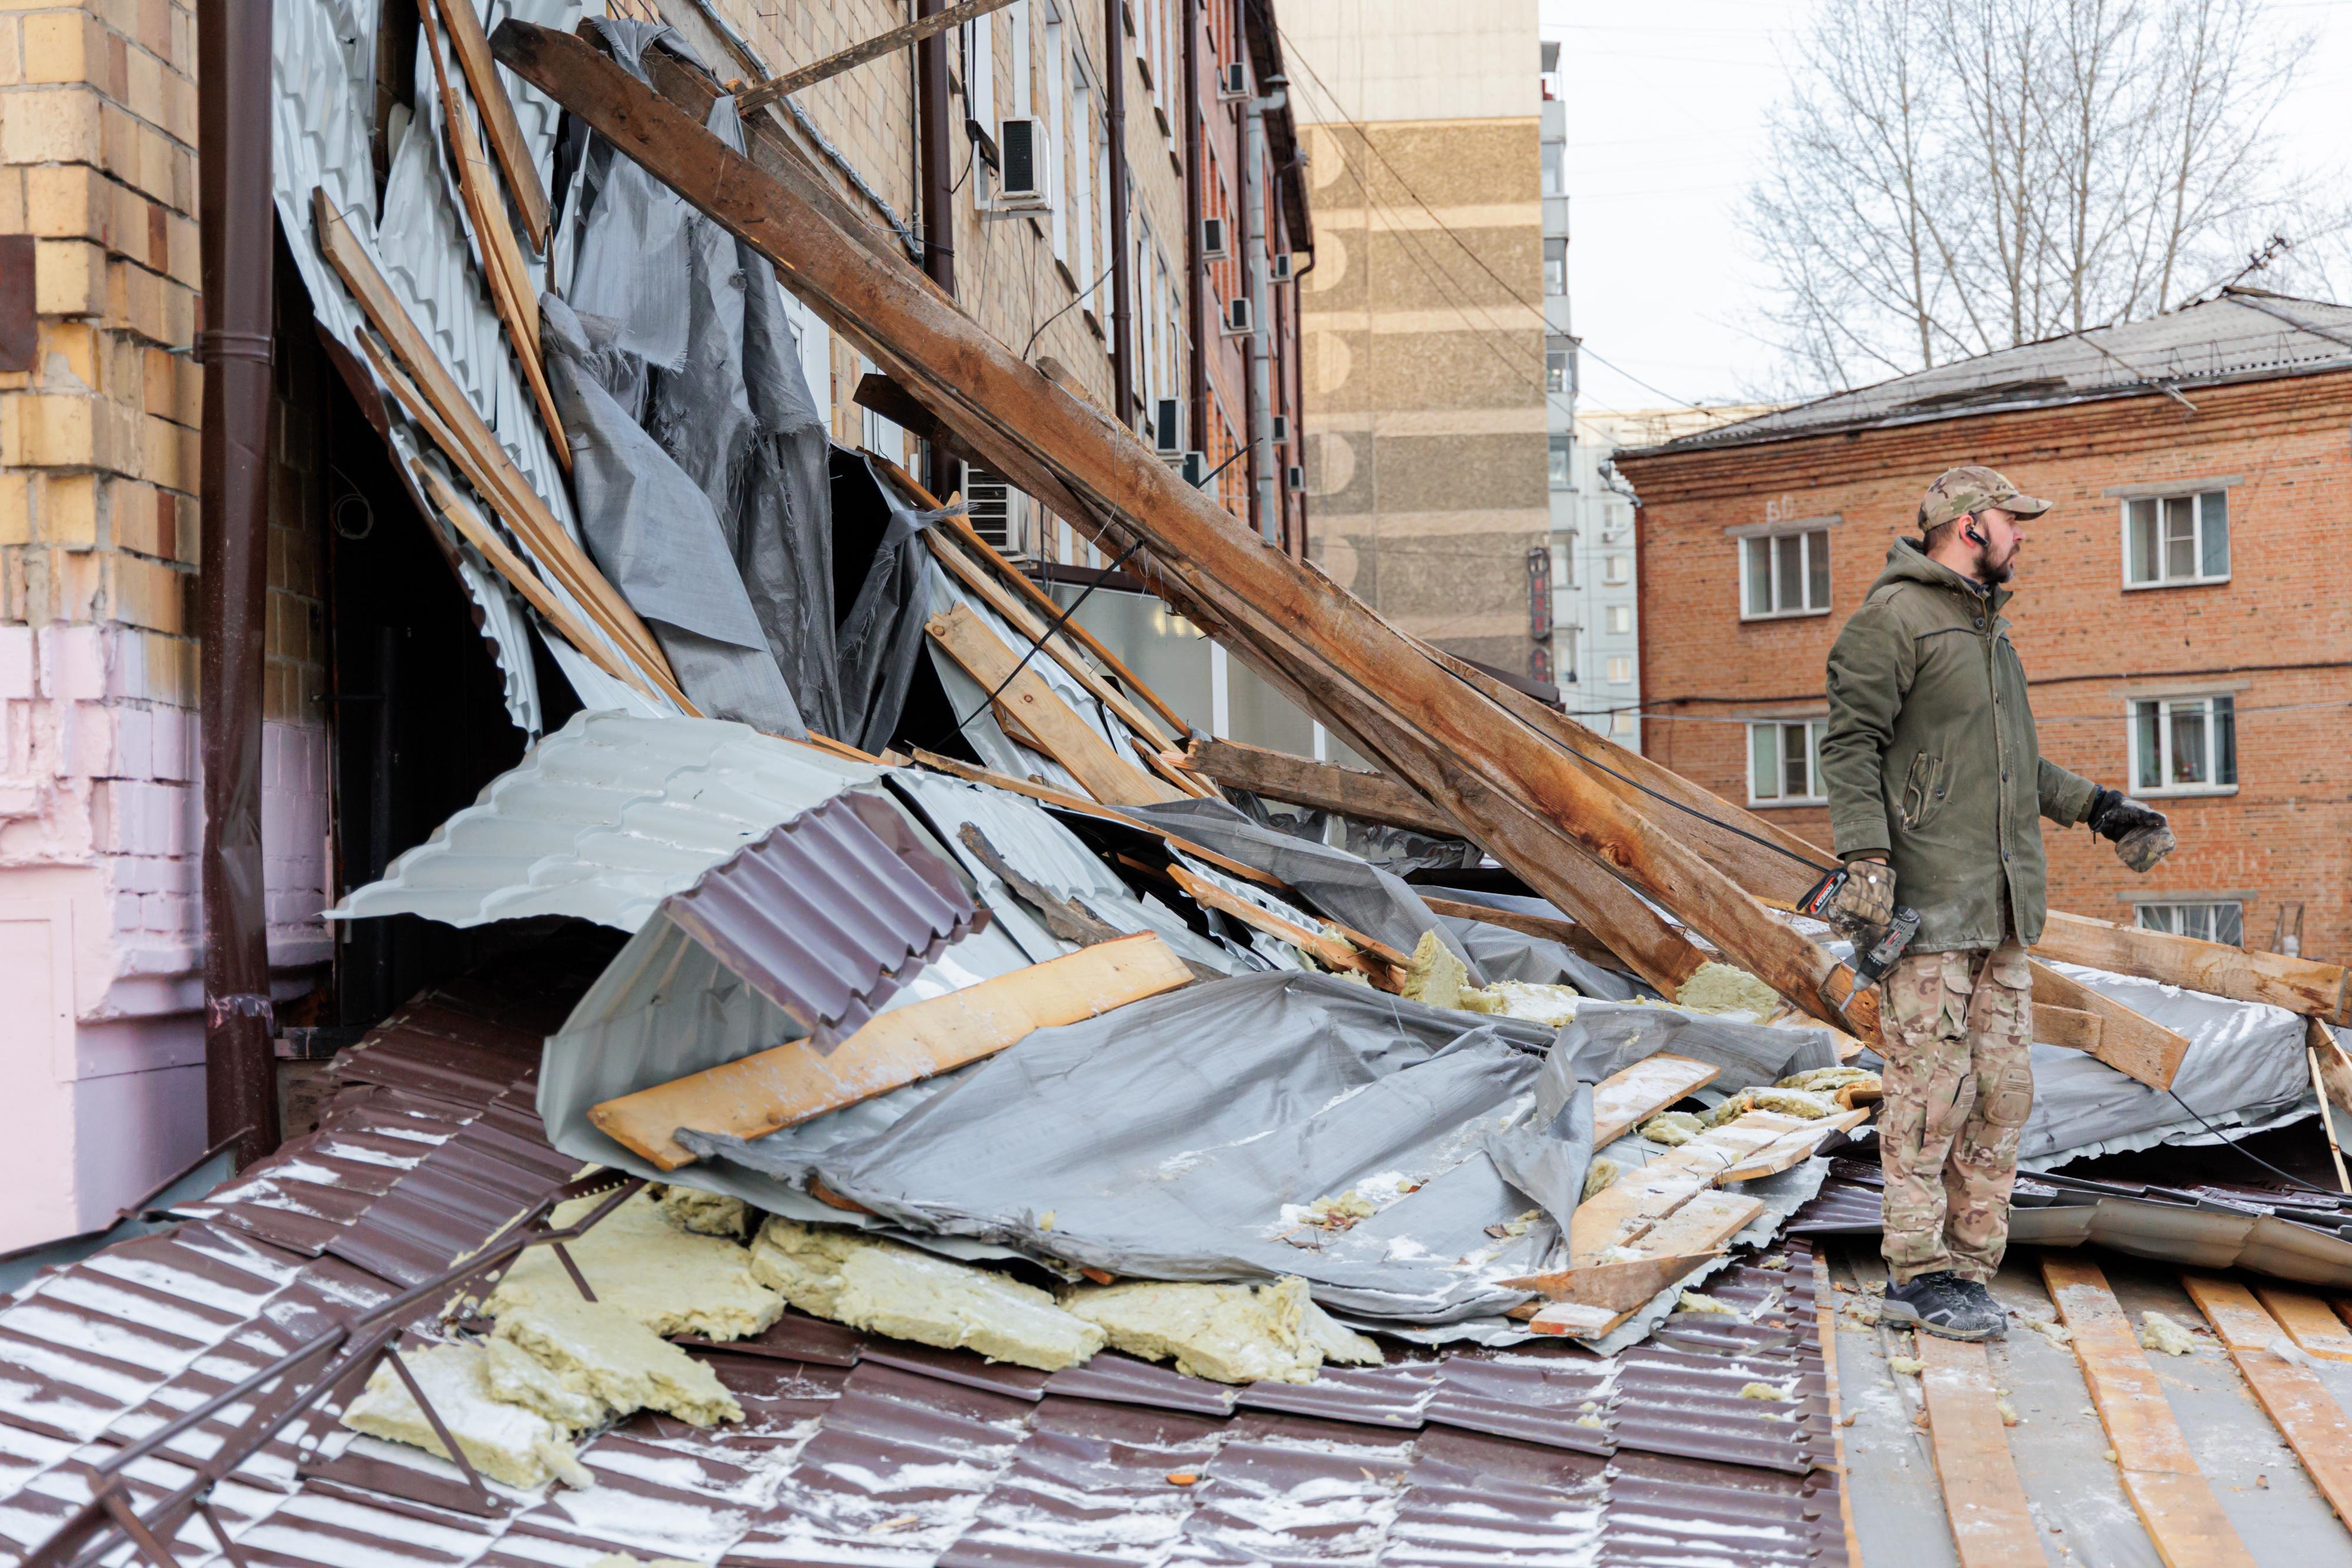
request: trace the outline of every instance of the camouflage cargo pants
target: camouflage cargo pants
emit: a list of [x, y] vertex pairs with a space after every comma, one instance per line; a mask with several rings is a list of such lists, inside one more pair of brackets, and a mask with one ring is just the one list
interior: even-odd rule
[[1986, 1281], [1996, 1272], [2006, 1247], [2019, 1137], [2032, 1105], [2031, 979], [2025, 953], [2013, 934], [2000, 947], [1906, 956], [1885, 977], [1881, 1015], [1885, 1097], [1879, 1129], [1885, 1180], [1883, 1254], [1897, 1283], [1939, 1270]]

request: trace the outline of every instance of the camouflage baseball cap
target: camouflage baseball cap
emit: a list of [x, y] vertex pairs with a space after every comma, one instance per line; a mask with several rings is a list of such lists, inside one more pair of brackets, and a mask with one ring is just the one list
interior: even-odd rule
[[1947, 470], [1930, 485], [1921, 503], [1918, 515], [1918, 528], [1924, 533], [1946, 522], [1991, 507], [2005, 510], [2021, 518], [2035, 517], [2050, 509], [2050, 502], [2021, 493], [1998, 472], [1981, 465], [1966, 465]]

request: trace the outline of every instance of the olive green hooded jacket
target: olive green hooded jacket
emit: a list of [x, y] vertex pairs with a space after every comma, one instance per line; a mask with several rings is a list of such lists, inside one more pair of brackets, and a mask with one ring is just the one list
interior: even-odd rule
[[1909, 952], [1993, 947], [2004, 940], [2004, 896], [2018, 936], [2029, 946], [2041, 936], [2045, 915], [2045, 859], [2037, 816], [2073, 826], [2088, 812], [2095, 785], [2041, 758], [2022, 668], [2000, 611], [2011, 596], [2004, 588], [1987, 589], [1927, 557], [1917, 541], [1904, 538], [1892, 546], [1885, 570], [1840, 633], [1827, 662], [1830, 721], [1820, 748], [1836, 851], [1843, 857], [1884, 852], [1896, 873], [1895, 898], [1917, 910], [1922, 919]]

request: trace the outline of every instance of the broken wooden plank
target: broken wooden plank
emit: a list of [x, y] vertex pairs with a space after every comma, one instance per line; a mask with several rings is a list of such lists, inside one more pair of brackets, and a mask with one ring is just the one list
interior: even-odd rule
[[472, 0], [421, 0], [425, 39], [451, 146], [452, 162], [465, 209], [480, 251], [479, 259], [491, 300], [546, 425], [551, 449], [568, 475], [573, 459], [544, 371], [540, 337], [537, 298], [490, 166], [444, 57], [441, 41], [446, 31], [444, 10], [469, 7]]
[[2122, 1483], [2161, 1560], [2171, 1568], [2252, 1568], [2254, 1560], [2231, 1526], [2199, 1468], [2124, 1310], [2099, 1269], [2086, 1255], [2053, 1249], [2042, 1253], [2045, 1284], [2063, 1321], [2121, 1472]]
[[1189, 896], [1205, 907], [1215, 909], [1311, 955], [1328, 968], [1359, 973], [1381, 989], [1395, 992], [1402, 983], [1400, 972], [1386, 960], [1361, 951], [1339, 936], [1304, 927], [1198, 876], [1180, 865], [1170, 864], [1166, 873]]
[[599, 667], [657, 702], [663, 698], [645, 674], [619, 653], [548, 587], [526, 561], [508, 547], [487, 520], [422, 459], [412, 461], [412, 469], [435, 507], [555, 629]]
[[956, 4], [877, 34], [835, 54], [744, 89], [735, 95], [739, 111], [746, 117], [763, 107], [845, 71], [909, 47], [946, 30], [991, 13], [1011, 4], [1011, 0], [957, 0]]
[[2296, 1343], [2316, 1358], [2352, 1363], [2352, 1333], [2323, 1297], [2281, 1286], [2258, 1284], [2255, 1288], [2258, 1298]]
[[2097, 1041], [2085, 1047], [2086, 1053], [2136, 1080], [2160, 1089], [2169, 1086], [2189, 1048], [2186, 1038], [2037, 961], [2031, 966], [2035, 1012], [2050, 1008], [2095, 1016], [2101, 1023]]
[[1624, 1312], [1641, 1306], [1671, 1284], [1721, 1257], [1719, 1249], [1702, 1252], [1636, 1258], [1497, 1281], [1499, 1288], [1529, 1291], [1550, 1301], [1566, 1301]]
[[2040, 1005], [2032, 1009], [2034, 1041], [2095, 1054], [2103, 1041], [2104, 1020], [2095, 1013], [2053, 1005]]
[[967, 606], [961, 604], [927, 621], [926, 632], [940, 648], [1007, 712], [1041, 744], [1043, 752], [1069, 771], [1095, 799], [1111, 805], [1150, 805], [1182, 798], [1121, 757], [1101, 735], [1085, 722], [1034, 669], [1022, 666], [1020, 657]]
[[597, 1128], [666, 1171], [697, 1158], [673, 1137], [681, 1128], [751, 1139], [979, 1059], [1012, 1045], [1037, 1029], [1072, 1023], [1192, 982], [1192, 972], [1156, 935], [1146, 933], [1093, 946], [949, 994], [879, 1013], [827, 1053], [802, 1040], [595, 1105], [588, 1114]]
[[[1022, 452], [1078, 501], [1074, 517], [1108, 517], [1151, 548], [1155, 568], [1223, 622], [1246, 623], [1251, 638], [1238, 650], [1263, 672], [1294, 659], [1417, 735], [1435, 761], [1404, 776], [1555, 903], [1580, 917], [1579, 889], [1559, 868], [1571, 859], [1603, 864], [1678, 914], [1733, 961], [1823, 1019], [1864, 1034], [1875, 1024], [1843, 1007], [1856, 991], [1851, 970], [1749, 898], [1680, 837], [1631, 810], [1528, 727], [1454, 681], [1339, 584], [1276, 550], [1153, 458], [1133, 434], [1064, 392], [901, 265], [877, 266], [872, 253], [830, 220], [827, 204], [743, 157], [582, 41], [512, 20], [498, 33], [498, 57], [782, 269], [796, 295], [981, 450]], [[1612, 928], [1595, 925], [1609, 946], [1638, 963]]]
[[1475, 920], [1558, 943], [1591, 961], [1613, 968], [1622, 968], [1624, 963], [1586, 927], [1571, 920], [1548, 918], [1443, 896], [1424, 888], [1415, 888], [1431, 912], [1445, 917]]
[[443, 17], [460, 68], [482, 113], [488, 138], [536, 254], [544, 254], [551, 227], [550, 204], [510, 99], [498, 76], [490, 45], [472, 0], [442, 0]]
[[1220, 782], [1279, 800], [1444, 837], [1459, 838], [1464, 831], [1459, 823], [1403, 785], [1381, 774], [1323, 763], [1262, 747], [1195, 736], [1187, 751], [1188, 767]]
[[1600, 1338], [1630, 1315], [1629, 1312], [1601, 1306], [1569, 1301], [1549, 1302], [1526, 1313], [1526, 1326], [1532, 1333], [1582, 1338]]
[[[538, 555], [535, 565], [560, 586], [612, 645], [638, 668], [643, 677], [688, 716], [699, 716], [699, 710], [677, 685], [656, 645], [649, 653], [631, 640], [628, 625], [597, 598], [583, 572], [595, 572], [593, 561], [572, 561], [561, 549]], [[362, 344], [374, 374], [394, 393], [394, 402], [485, 499], [491, 499], [492, 475], [468, 459], [465, 444], [400, 368], [378, 338], [362, 334]], [[533, 528], [517, 526], [529, 509], [509, 497], [504, 504], [491, 500], [501, 519], [527, 542], [537, 535]], [[570, 547], [578, 548], [542, 508], [537, 515]]]
[[1788, 1170], [1812, 1158], [1821, 1143], [1833, 1133], [1847, 1131], [1869, 1119], [1871, 1113], [1866, 1108], [1852, 1110], [1836, 1116], [1813, 1120], [1801, 1127], [1790, 1130], [1717, 1177], [1719, 1186], [1759, 1179]]
[[1766, 1208], [1763, 1200], [1744, 1195], [1711, 1190], [1702, 1192], [1664, 1217], [1630, 1244], [1643, 1255], [1686, 1255], [1718, 1249], [1750, 1224]]
[[2042, 956], [2123, 974], [2135, 975], [2232, 999], [2265, 1003], [2345, 1025], [2352, 1025], [2352, 967], [2105, 922], [2083, 915], [2051, 911], [2035, 951]]
[[2009, 1445], [1985, 1345], [1957, 1342], [1922, 1332], [1915, 1335], [1937, 1471], [1960, 1568], [2010, 1568], [2047, 1562]]
[[2288, 1336], [2251, 1290], [2235, 1281], [2207, 1275], [2184, 1275], [2182, 1283], [2231, 1354], [2240, 1373], [2340, 1520], [2352, 1523], [2352, 1424], [2316, 1370], [2281, 1356], [2271, 1347]]
[[1601, 1150], [1654, 1115], [1716, 1080], [1721, 1071], [1713, 1065], [1662, 1052], [1632, 1064], [1605, 1079], [1593, 1089], [1593, 1149]]

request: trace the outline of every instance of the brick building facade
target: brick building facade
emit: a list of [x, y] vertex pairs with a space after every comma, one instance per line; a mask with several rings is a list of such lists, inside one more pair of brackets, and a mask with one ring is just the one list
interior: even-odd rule
[[[196, 13], [184, 0], [0, 8], [0, 264], [31, 263], [29, 361], [0, 367], [0, 1051], [21, 1133], [0, 1149], [0, 1250], [93, 1227], [196, 1155], [205, 1144], [196, 587], [199, 440]], [[318, 913], [463, 803], [525, 746], [469, 601], [324, 347], [299, 277], [279, 267], [270, 452], [264, 804], [271, 984], [279, 1025], [367, 1023], [432, 975], [405, 967], [456, 933], [425, 931], [400, 952], [331, 936]], [[1137, 0], [1124, 5], [1021, 0], [950, 37], [959, 301], [992, 331], [1110, 408], [1107, 71], [1125, 80], [1134, 382], [1139, 428], [1207, 383], [1210, 452], [1252, 430], [1246, 335], [1219, 332], [1241, 267], [1192, 259], [1190, 203], [1230, 214], [1244, 190], [1243, 108], [1281, 73], [1271, 6], [1232, 0]], [[866, 213], [913, 241], [919, 229], [916, 85], [905, 55], [891, 55], [796, 94], [789, 131]], [[756, 75], [728, 35], [774, 70], [808, 63], [907, 21], [907, 7], [877, 0], [780, 7], [741, 0], [621, 0], [614, 14], [673, 22], [722, 77]], [[277, 0], [278, 61], [323, 47], [374, 86], [376, 180], [414, 108], [416, 8]], [[864, 365], [803, 313], [812, 385], [839, 442], [915, 457], [899, 433], [851, 401]], [[1266, 256], [1307, 249], [1305, 192], [1286, 112], [1276, 107], [1259, 162], [1264, 211], [1246, 231]], [[1041, 203], [999, 213], [978, 136], [1015, 113], [1039, 122], [1050, 172]], [[1273, 472], [1279, 538], [1304, 545], [1304, 497], [1284, 481], [1296, 453], [1262, 444], [1218, 481], [1227, 505], [1248, 516]], [[1255, 340], [1272, 361], [1272, 408], [1296, 443], [1296, 286], [1277, 283]], [[1086, 548], [1033, 511], [1020, 549], [1083, 560]], [[1187, 190], [1187, 120], [1197, 120], [1215, 181], [1197, 197]], [[387, 747], [405, 759], [396, 799], [367, 760]], [[390, 673], [415, 712], [380, 720]], [[1184, 72], [1185, 27], [1196, 29], [1196, 80]], [[1218, 91], [1235, 63], [1246, 91]]]
[[2049, 829], [2051, 905], [2093, 917], [2172, 929], [2342, 962], [2352, 953], [2352, 608], [2328, 564], [2341, 548], [2352, 469], [2351, 309], [2253, 295], [2226, 297], [2148, 322], [1998, 354], [1617, 456], [1638, 494], [1644, 752], [1729, 799], [1784, 814], [1790, 828], [1826, 846], [1829, 826], [1811, 752], [1824, 715], [1823, 663], [1837, 632], [1879, 575], [1893, 540], [1911, 535], [1923, 487], [1948, 465], [1981, 462], [2054, 505], [2027, 532], [2009, 617], [2028, 674], [2044, 754], [2066, 768], [2156, 803], [2172, 817], [2181, 848], [2146, 878], [2132, 875], [2088, 831]]

